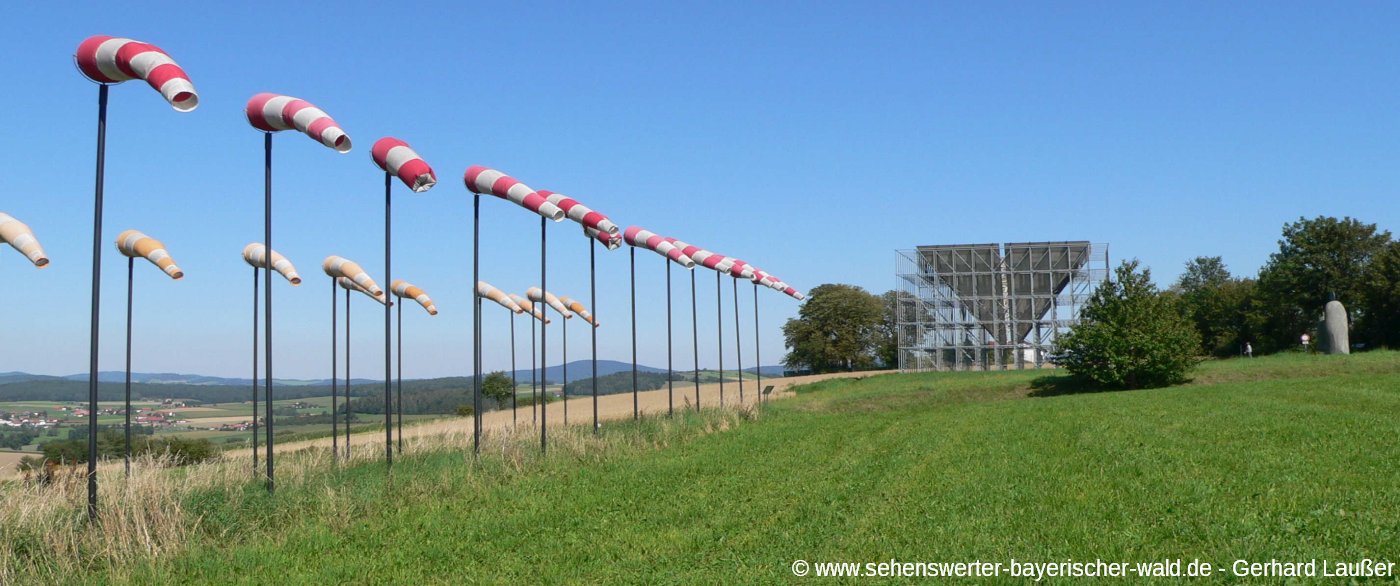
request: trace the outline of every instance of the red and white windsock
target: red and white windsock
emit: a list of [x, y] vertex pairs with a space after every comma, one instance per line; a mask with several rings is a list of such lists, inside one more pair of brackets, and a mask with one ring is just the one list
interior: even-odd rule
[[366, 289], [357, 284], [351, 279], [344, 277], [337, 277], [336, 282], [341, 288], [362, 293], [378, 302], [382, 305], [387, 301], [381, 296], [376, 296]]
[[250, 99], [245, 108], [246, 117], [253, 127], [266, 132], [296, 129], [325, 145], [341, 153], [349, 152], [352, 146], [350, 138], [336, 122], [324, 111], [301, 99], [288, 96], [269, 93], [258, 93]]
[[591, 314], [582, 304], [568, 296], [560, 296], [559, 301], [567, 307], [570, 311], [595, 327], [599, 326]]
[[782, 292], [788, 295], [799, 301], [805, 300], [805, 296], [794, 288], [790, 286], [785, 286]]
[[726, 257], [673, 238], [668, 237], [666, 240], [679, 249], [685, 254], [701, 265], [719, 272], [728, 272], [733, 262], [732, 260]]
[[512, 177], [494, 169], [474, 164], [465, 171], [464, 181], [467, 188], [474, 193], [491, 195], [508, 200], [554, 221], [562, 221], [565, 216], [564, 211], [527, 186]]
[[198, 95], [188, 75], [165, 51], [153, 45], [125, 38], [97, 35], [88, 38], [79, 45], [75, 57], [79, 69], [88, 78], [99, 83], [114, 84], [133, 79], [141, 79], [157, 90], [174, 109], [181, 112], [190, 112], [198, 106]]
[[490, 299], [516, 314], [524, 313], [524, 309], [512, 299], [503, 292], [488, 283], [484, 281], [478, 281], [477, 286], [478, 294], [482, 297]]
[[531, 287], [527, 289], [526, 295], [528, 299], [535, 303], [539, 303], [543, 302], [547, 304], [566, 319], [571, 319], [572, 317], [568, 310], [558, 297], [551, 293], [544, 291], [537, 287]]
[[671, 243], [668, 239], [636, 226], [629, 226], [624, 233], [624, 239], [629, 245], [654, 251], [689, 269], [695, 267], [695, 260]]
[[436, 176], [430, 166], [411, 148], [402, 140], [391, 137], [384, 137], [375, 142], [371, 150], [372, 159], [377, 166], [388, 173], [395, 175], [414, 192], [425, 192], [436, 184]]
[[382, 290], [362, 267], [356, 263], [342, 257], [333, 255], [326, 258], [323, 263], [323, 271], [329, 276], [336, 278], [343, 277], [349, 279], [371, 296], [380, 297], [384, 294]]
[[526, 312], [545, 324], [552, 323], [544, 314], [542, 309], [529, 301], [529, 300], [517, 294], [511, 293], [508, 297]]
[[547, 190], [541, 190], [536, 193], [546, 198], [546, 200], [562, 209], [568, 218], [577, 222], [586, 228], [590, 228], [616, 236], [620, 234], [620, 228], [605, 215], [595, 211], [572, 198]]
[[[272, 268], [287, 279], [294, 286], [299, 285], [302, 280], [292, 263], [282, 255], [274, 250], [272, 254]], [[261, 243], [249, 243], [243, 251], [243, 258], [247, 263], [256, 268], [266, 268], [266, 247]]]
[[4, 213], [0, 213], [0, 242], [4, 242], [9, 244], [26, 257], [37, 267], [42, 268], [49, 264], [49, 259], [42, 247], [35, 237], [31, 229], [25, 224]]
[[746, 263], [746, 262], [736, 258], [730, 257], [733, 262], [728, 272], [733, 276], [738, 278], [751, 279], [754, 273], [754, 268]]
[[176, 264], [166, 249], [163, 243], [136, 230], [127, 230], [118, 235], [116, 244], [120, 252], [127, 257], [140, 257], [145, 258], [154, 264], [173, 279], [178, 280], [184, 276], [183, 272]]
[[418, 303], [431, 315], [437, 315], [438, 311], [433, 302], [425, 292], [420, 288], [401, 279], [397, 279], [391, 282], [390, 291], [400, 298], [409, 298], [414, 300]]
[[623, 241], [621, 236], [598, 230], [585, 226], [583, 229], [586, 237], [595, 239], [602, 243], [607, 250], [614, 250], [620, 247]]

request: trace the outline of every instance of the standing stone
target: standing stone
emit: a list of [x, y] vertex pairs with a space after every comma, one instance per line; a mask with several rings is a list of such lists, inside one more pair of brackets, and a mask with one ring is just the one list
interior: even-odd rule
[[1350, 347], [1349, 340], [1349, 330], [1346, 311], [1341, 301], [1333, 300], [1327, 303], [1324, 309], [1323, 330], [1325, 337], [1324, 341], [1326, 345], [1325, 351], [1329, 354], [1349, 354]]

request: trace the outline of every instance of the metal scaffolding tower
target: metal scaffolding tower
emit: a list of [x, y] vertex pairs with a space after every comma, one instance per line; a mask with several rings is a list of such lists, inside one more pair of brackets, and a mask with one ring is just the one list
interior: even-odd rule
[[1058, 337], [1076, 323], [1081, 309], [1109, 272], [1108, 245], [1079, 241], [920, 246], [915, 249], [898, 251], [897, 265], [899, 369], [903, 371], [934, 370], [975, 370], [1039, 368], [1045, 365]]

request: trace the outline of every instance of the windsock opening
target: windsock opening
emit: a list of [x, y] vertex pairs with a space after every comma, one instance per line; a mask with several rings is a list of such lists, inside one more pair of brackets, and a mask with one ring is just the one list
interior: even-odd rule
[[188, 75], [164, 50], [154, 45], [126, 38], [97, 35], [84, 39], [73, 56], [79, 69], [89, 79], [104, 85], [114, 84], [133, 79], [143, 79], [164, 98], [178, 112], [188, 112], [198, 107], [198, 95]]

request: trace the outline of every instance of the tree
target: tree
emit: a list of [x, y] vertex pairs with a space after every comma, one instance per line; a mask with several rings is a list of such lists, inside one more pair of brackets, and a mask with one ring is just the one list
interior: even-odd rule
[[883, 320], [879, 328], [878, 335], [877, 358], [882, 366], [886, 368], [898, 368], [898, 322], [901, 299], [908, 298], [907, 294], [892, 290], [886, 292], [880, 296], [884, 311]]
[[1162, 294], [1151, 281], [1150, 270], [1140, 269], [1137, 260], [1123, 262], [1115, 271], [1115, 280], [1100, 285], [1082, 310], [1079, 323], [1058, 342], [1063, 356], [1059, 361], [1076, 378], [1098, 388], [1145, 388], [1178, 384], [1186, 380], [1186, 375], [1195, 363], [1195, 352], [1200, 343], [1198, 335], [1172, 296]]
[[884, 322], [884, 305], [880, 298], [857, 286], [841, 284], [823, 284], [811, 290], [809, 298], [801, 305], [798, 317], [787, 321], [783, 328], [788, 352], [784, 361], [788, 368], [795, 370], [809, 369], [814, 372], [865, 369], [875, 366], [881, 326]]
[[1252, 312], [1255, 284], [1254, 279], [1233, 279], [1220, 256], [1200, 257], [1186, 263], [1186, 269], [1171, 290], [1180, 295], [1183, 310], [1194, 325], [1200, 338], [1199, 352], [1204, 355], [1226, 356], [1237, 355], [1245, 342], [1252, 342], [1255, 336], [1250, 317]]
[[1370, 343], [1400, 349], [1400, 242], [1390, 242], [1380, 254], [1376, 254], [1366, 272], [1362, 287], [1362, 296], [1365, 311], [1359, 328]]
[[482, 388], [483, 395], [493, 400], [499, 405], [505, 404], [507, 401], [515, 392], [514, 385], [510, 377], [500, 370], [489, 374], [483, 379]]
[[1320, 216], [1311, 220], [1303, 218], [1284, 226], [1278, 252], [1274, 253], [1261, 271], [1258, 284], [1260, 300], [1265, 311], [1263, 345], [1269, 351], [1291, 347], [1302, 333], [1313, 329], [1326, 302], [1335, 297], [1347, 305], [1350, 314], [1363, 321], [1370, 314], [1364, 306], [1366, 273], [1372, 259], [1383, 252], [1391, 241], [1390, 233], [1348, 217], [1342, 219]]

